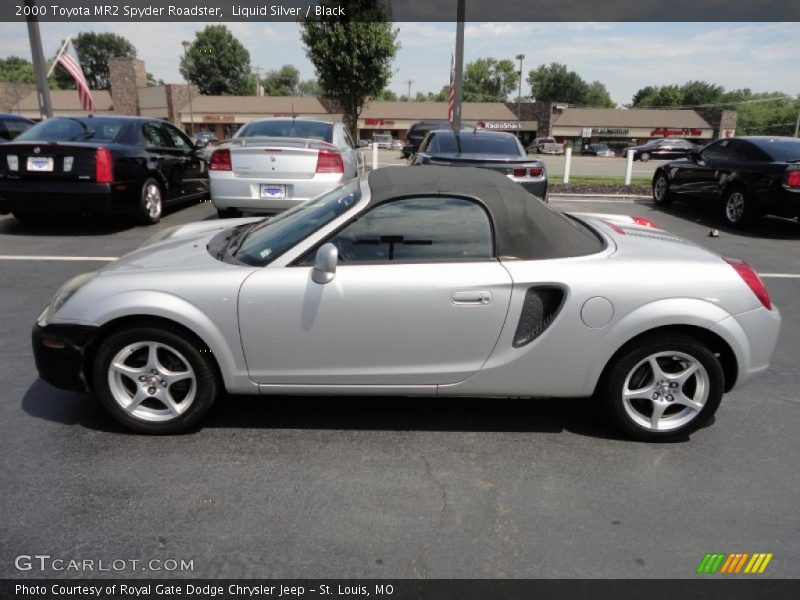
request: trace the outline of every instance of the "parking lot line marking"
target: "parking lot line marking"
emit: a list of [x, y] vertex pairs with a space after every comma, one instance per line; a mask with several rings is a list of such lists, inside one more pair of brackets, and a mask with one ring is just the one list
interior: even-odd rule
[[759, 277], [766, 278], [777, 278], [796, 279], [800, 279], [800, 274], [776, 273], [758, 273]]
[[653, 204], [653, 202], [641, 199], [615, 199], [607, 198], [609, 199], [597, 198], [571, 198], [552, 196], [549, 200], [554, 203], [582, 203], [611, 204], [615, 203], [628, 204]]
[[49, 256], [27, 255], [0, 255], [0, 260], [6, 260], [11, 261], [15, 260], [20, 261], [92, 261], [109, 262], [117, 260], [118, 257], [84, 256]]

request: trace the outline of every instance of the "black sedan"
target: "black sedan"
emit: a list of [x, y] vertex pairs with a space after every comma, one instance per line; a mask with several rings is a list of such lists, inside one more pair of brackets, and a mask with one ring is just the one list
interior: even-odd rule
[[457, 137], [452, 130], [439, 129], [427, 133], [420, 146], [419, 150], [411, 159], [411, 166], [436, 165], [452, 167], [473, 167], [489, 169], [503, 174], [523, 187], [532, 194], [544, 200], [547, 192], [547, 175], [545, 166], [542, 161], [528, 157], [524, 148], [513, 134], [475, 129], [461, 132]]
[[606, 144], [599, 143], [597, 144], [590, 144], [581, 148], [580, 154], [588, 156], [607, 157], [614, 157], [615, 155], [614, 151]]
[[9, 143], [0, 145], [0, 212], [9, 212], [22, 221], [40, 215], [63, 214], [129, 214], [143, 224], [159, 222], [166, 204], [191, 199], [207, 197], [209, 191], [207, 162], [203, 152], [182, 132], [167, 122], [152, 119], [129, 117], [54, 117], [38, 124]]
[[689, 159], [677, 160], [659, 166], [653, 177], [653, 197], [656, 205], [664, 206], [675, 200], [699, 201], [715, 203], [721, 207], [724, 221], [731, 227], [744, 227], [761, 215], [770, 214], [791, 217], [800, 217], [800, 139], [785, 137], [758, 137], [754, 136], [719, 140], [707, 146], [699, 152], [692, 152]]
[[679, 158], [688, 156], [690, 152], [699, 150], [702, 147], [689, 141], [681, 139], [676, 139], [666, 138], [653, 140], [641, 146], [629, 147], [623, 150], [622, 156], [626, 158], [630, 150], [634, 151], [633, 159], [645, 162], [651, 159], [668, 159]]

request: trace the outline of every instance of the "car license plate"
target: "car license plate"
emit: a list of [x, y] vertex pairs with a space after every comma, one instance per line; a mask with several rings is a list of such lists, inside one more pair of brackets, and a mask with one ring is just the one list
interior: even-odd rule
[[262, 184], [260, 188], [260, 194], [261, 198], [286, 198], [286, 185], [270, 184]]
[[52, 172], [54, 167], [54, 159], [51, 157], [28, 157], [27, 162], [27, 170], [30, 172]]

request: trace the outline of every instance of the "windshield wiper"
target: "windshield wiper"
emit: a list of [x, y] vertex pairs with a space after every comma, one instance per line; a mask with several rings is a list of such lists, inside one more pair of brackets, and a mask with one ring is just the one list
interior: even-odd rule
[[243, 244], [248, 234], [254, 227], [256, 223], [252, 223], [241, 226], [239, 230], [232, 234], [228, 239], [224, 248], [230, 256], [235, 257], [237, 253]]

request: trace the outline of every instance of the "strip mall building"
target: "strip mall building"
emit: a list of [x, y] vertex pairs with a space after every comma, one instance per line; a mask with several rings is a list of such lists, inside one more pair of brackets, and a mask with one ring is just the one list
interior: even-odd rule
[[[652, 139], [667, 137], [680, 137], [701, 143], [735, 134], [737, 112], [715, 109], [691, 110], [579, 108], [558, 103], [535, 102], [531, 103], [464, 103], [462, 121], [492, 130], [516, 132], [527, 146], [535, 137], [553, 137], [559, 142], [576, 146], [588, 142], [604, 142], [613, 147], [640, 144]], [[168, 120], [189, 132], [212, 131], [221, 139], [231, 136], [241, 125], [256, 119], [291, 116], [341, 121], [342, 115], [335, 105], [324, 98], [304, 97], [206, 96], [193, 91], [190, 101], [189, 87], [183, 83], [148, 87], [144, 63], [138, 59], [116, 58], [109, 60], [111, 91], [93, 91], [98, 114], [138, 115]], [[376, 133], [387, 133], [402, 140], [410, 126], [418, 120], [447, 119], [447, 102], [384, 102], [374, 101], [365, 105], [358, 121], [358, 138], [368, 140]], [[0, 84], [0, 112], [13, 112], [35, 119], [41, 118], [35, 90], [30, 86], [15, 84]], [[72, 116], [81, 113], [76, 91], [53, 91], [51, 95], [54, 115]]]

